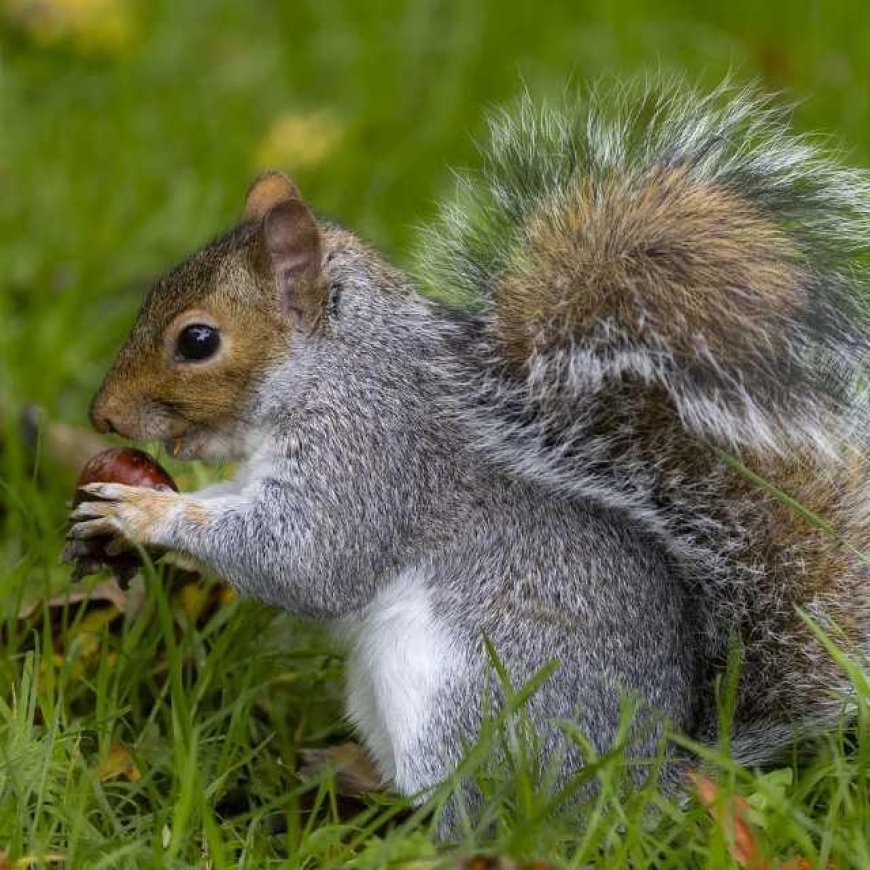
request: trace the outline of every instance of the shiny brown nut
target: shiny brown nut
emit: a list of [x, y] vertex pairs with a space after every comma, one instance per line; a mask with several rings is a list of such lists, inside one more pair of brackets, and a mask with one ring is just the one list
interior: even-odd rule
[[[134, 486], [142, 486], [151, 488], [168, 487], [177, 492], [177, 486], [167, 471], [148, 454], [143, 451], [132, 448], [111, 448], [94, 455], [82, 468], [77, 481], [77, 487], [99, 482], [118, 483]], [[79, 490], [75, 503], [86, 500], [87, 496]]]
[[[133, 448], [110, 448], [95, 455], [86, 463], [79, 474], [73, 507], [86, 500], [98, 500], [84, 492], [81, 487], [91, 483], [115, 483], [152, 488], [168, 488], [178, 492], [178, 488], [169, 473], [147, 453]], [[76, 572], [78, 577], [93, 572], [99, 563], [111, 568], [122, 581], [128, 580], [142, 564], [139, 553], [132, 549], [115, 555], [106, 554], [105, 548], [111, 537], [98, 537], [88, 540], [88, 554], [79, 558]]]

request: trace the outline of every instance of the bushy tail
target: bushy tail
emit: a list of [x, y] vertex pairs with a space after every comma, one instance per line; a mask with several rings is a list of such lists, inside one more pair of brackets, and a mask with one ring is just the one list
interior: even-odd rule
[[[868, 545], [867, 476], [861, 453], [867, 430], [861, 387], [870, 341], [867, 257], [870, 252], [870, 177], [841, 166], [788, 128], [788, 116], [752, 92], [721, 88], [708, 97], [668, 84], [599, 94], [579, 105], [537, 108], [528, 100], [494, 119], [481, 175], [461, 178], [457, 197], [425, 239], [423, 276], [434, 290], [458, 292], [480, 314], [479, 367], [465, 416], [485, 451], [513, 472], [625, 512], [666, 543], [686, 581], [696, 587], [709, 661], [722, 663], [733, 631], [741, 636], [745, 652], [740, 712], [748, 755], [755, 751], [755, 728], [770, 738], [769, 721], [829, 719], [834, 703], [823, 690], [839, 682], [795, 611], [807, 610], [829, 628], [836, 623], [859, 650], [870, 650], [870, 582], [866, 566], [850, 548]], [[754, 473], [787, 492], [805, 506], [795, 511], [779, 493], [748, 478]], [[822, 516], [831, 527], [807, 523], [808, 512]]]

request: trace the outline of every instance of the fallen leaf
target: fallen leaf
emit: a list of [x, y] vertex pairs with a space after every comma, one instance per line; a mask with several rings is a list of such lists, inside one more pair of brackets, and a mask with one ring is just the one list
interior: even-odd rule
[[110, 746], [107, 756], [95, 769], [100, 782], [122, 777], [134, 783], [139, 781], [141, 774], [132, 758], [128, 749], [120, 743], [115, 743]]
[[188, 583], [181, 587], [177, 594], [177, 599], [190, 623], [196, 623], [203, 614], [204, 610], [211, 602], [212, 596], [210, 590], [200, 582]]
[[13, 870], [27, 870], [27, 868], [37, 867], [49, 864], [61, 864], [66, 862], [65, 856], [58, 853], [48, 853], [43, 855], [26, 855], [17, 859], [10, 865]]
[[124, 612], [128, 605], [130, 597], [129, 593], [122, 590], [116, 580], [113, 578], [88, 588], [74, 587], [68, 591], [43, 601], [38, 600], [23, 607], [18, 614], [18, 619], [25, 620], [30, 618], [40, 610], [45, 609], [63, 608], [85, 602], [107, 602], [111, 604], [120, 612]]
[[228, 604], [237, 600], [239, 596], [235, 589], [227, 585], [222, 584], [219, 586], [218, 597], [220, 604]]
[[72, 588], [67, 592], [42, 601], [37, 601], [22, 608], [18, 615], [20, 619], [37, 619], [47, 623], [46, 631], [50, 635], [53, 654], [51, 658], [45, 657], [41, 660], [40, 673], [46, 678], [50, 678], [49, 669], [69, 668], [74, 676], [83, 676], [104, 651], [103, 636], [106, 625], [114, 634], [121, 630], [123, 616], [134, 618], [144, 608], [145, 590], [141, 580], [126, 592], [120, 588], [114, 579], [86, 588]]
[[738, 795], [724, 800], [720, 795], [719, 787], [711, 778], [699, 772], [693, 771], [689, 776], [694, 785], [696, 796], [726, 836], [730, 854], [739, 867], [754, 870], [766, 870], [768, 864], [760, 855], [760, 848], [754, 834], [746, 820], [746, 816], [749, 806], [746, 800]]
[[47, 46], [67, 44], [83, 54], [121, 55], [131, 44], [136, 31], [132, 7], [130, 0], [5, 0], [2, 8], [8, 21], [16, 25], [38, 45]]
[[312, 113], [286, 113], [276, 118], [256, 148], [254, 156], [259, 167], [286, 166], [293, 170], [311, 168], [320, 164], [339, 146], [344, 134], [344, 128], [334, 116], [323, 111]]
[[[750, 870], [768, 870], [770, 864], [760, 856], [761, 850], [754, 832], [747, 819], [752, 808], [748, 800], [740, 796], [722, 798], [719, 787], [710, 777], [697, 771], [691, 770], [686, 773], [694, 787], [696, 796], [726, 836], [726, 841], [731, 855], [738, 867]], [[802, 856], [795, 856], [773, 865], [780, 870], [809, 870], [813, 865], [810, 860]], [[836, 870], [836, 865], [829, 861], [825, 866], [825, 870]], [[785, 780], [785, 774], [778, 779]]]
[[171, 592], [171, 599], [175, 612], [182, 614], [188, 623], [201, 626], [207, 623], [223, 605], [233, 601], [235, 593], [229, 592], [223, 583], [205, 581], [198, 572], [181, 569], [171, 573], [167, 581], [167, 585]]
[[367, 794], [388, 792], [389, 788], [380, 775], [366, 751], [357, 743], [349, 741], [338, 745], [324, 748], [304, 749], [300, 751], [301, 763], [299, 774], [303, 780], [315, 779], [330, 769], [334, 769], [337, 794], [347, 797], [361, 797]]

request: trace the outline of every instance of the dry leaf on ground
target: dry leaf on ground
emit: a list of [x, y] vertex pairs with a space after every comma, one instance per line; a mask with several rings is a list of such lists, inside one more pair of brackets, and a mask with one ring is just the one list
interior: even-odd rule
[[141, 778], [141, 774], [127, 748], [122, 743], [116, 743], [111, 745], [106, 758], [96, 766], [95, 771], [101, 782], [121, 777], [135, 783]]
[[63, 608], [69, 606], [87, 602], [106, 602], [112, 605], [120, 612], [129, 612], [130, 607], [135, 607], [141, 595], [141, 588], [135, 591], [131, 590], [122, 590], [116, 580], [112, 579], [101, 582], [90, 588], [74, 587], [69, 591], [55, 596], [47, 600], [37, 600], [21, 608], [17, 617], [22, 620], [29, 619], [41, 609]]
[[[800, 856], [793, 857], [772, 865], [762, 857], [761, 850], [756, 834], [748, 821], [749, 802], [741, 796], [723, 797], [717, 784], [708, 776], [697, 771], [689, 771], [688, 776], [694, 787], [697, 798], [726, 836], [731, 856], [739, 868], [751, 870], [808, 870], [812, 865], [808, 858]], [[829, 862], [826, 866], [826, 870], [835, 870], [835, 865]]]
[[338, 794], [347, 797], [360, 797], [373, 793], [386, 792], [390, 789], [384, 782], [366, 751], [358, 743], [346, 742], [338, 745], [324, 748], [304, 749], [300, 751], [301, 763], [299, 774], [305, 780], [314, 779], [329, 768], [334, 768]]

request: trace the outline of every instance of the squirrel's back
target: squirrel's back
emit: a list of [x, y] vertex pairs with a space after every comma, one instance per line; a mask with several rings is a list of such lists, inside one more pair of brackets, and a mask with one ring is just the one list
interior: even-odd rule
[[711, 676], [725, 666], [731, 637], [738, 636], [744, 651], [734, 747], [748, 757], [764, 753], [789, 736], [793, 722], [828, 723], [841, 707], [831, 688], [848, 688], [846, 679], [812, 635], [802, 610], [859, 656], [870, 653], [870, 571], [860, 553], [870, 538], [868, 475], [863, 456], [867, 411], [861, 388], [869, 344], [867, 255], [870, 251], [870, 182], [866, 173], [841, 167], [808, 140], [790, 133], [786, 116], [752, 93], [722, 89], [707, 97], [666, 85], [598, 95], [583, 104], [537, 109], [529, 101], [494, 120], [482, 175], [462, 178], [457, 197], [425, 239], [424, 278], [440, 293], [450, 289], [477, 309], [481, 330], [473, 350], [478, 372], [458, 411], [484, 452], [515, 474], [536, 479], [560, 494], [597, 501], [657, 535], [672, 552], [696, 598]]

